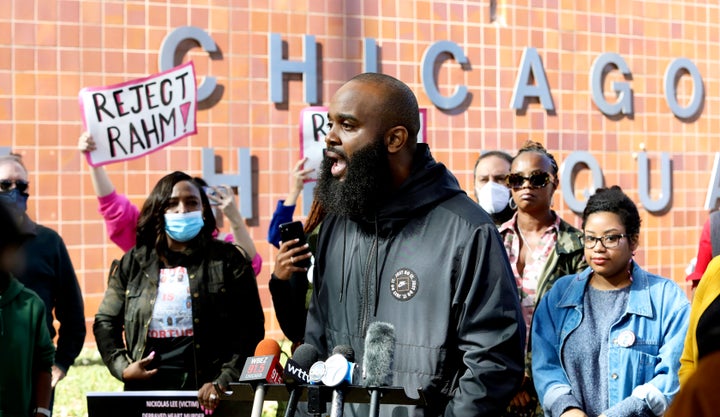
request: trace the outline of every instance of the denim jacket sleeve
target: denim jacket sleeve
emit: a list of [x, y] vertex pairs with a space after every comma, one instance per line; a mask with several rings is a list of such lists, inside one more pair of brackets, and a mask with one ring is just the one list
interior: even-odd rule
[[688, 327], [690, 308], [689, 302], [678, 286], [671, 282], [667, 282], [662, 295], [662, 308], [657, 308], [658, 319], [663, 322], [661, 343], [654, 370], [654, 376], [646, 383], [635, 387], [632, 392], [632, 396], [643, 400], [655, 415], [661, 415], [665, 413], [672, 399], [677, 393], [679, 389], [679, 380], [678, 373], [680, 365], [680, 360]]
[[560, 354], [562, 339], [562, 333], [563, 320], [553, 317], [561, 315], [559, 313], [553, 314], [552, 310], [556, 309], [561, 295], [561, 288], [565, 287], [563, 280], [568, 280], [575, 276], [569, 276], [558, 282], [541, 300], [536, 307], [531, 328], [532, 352], [532, 368], [533, 382], [540, 401], [546, 413], [550, 414], [554, 403], [565, 396], [572, 395], [571, 387], [562, 366]]

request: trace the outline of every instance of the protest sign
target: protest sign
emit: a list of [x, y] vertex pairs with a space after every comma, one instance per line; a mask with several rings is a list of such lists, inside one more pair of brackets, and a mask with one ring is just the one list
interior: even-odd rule
[[97, 149], [86, 154], [90, 165], [97, 166], [137, 158], [158, 150], [196, 132], [197, 90], [193, 63], [189, 62], [165, 72], [115, 85], [100, 87], [90, 87], [80, 90], [79, 97], [84, 125], [94, 139]]
[[[320, 168], [320, 164], [323, 157], [323, 152], [326, 147], [325, 138], [328, 132], [327, 119], [327, 107], [319, 106], [312, 106], [302, 110], [300, 116], [300, 140], [301, 158], [306, 157], [308, 158], [303, 168], [314, 168], [315, 170], [306, 182], [316, 181]], [[419, 113], [420, 119], [420, 128], [418, 134], [418, 142], [425, 142], [426, 130], [427, 109], [420, 109]]]
[[[206, 417], [206, 413], [199, 407], [198, 396], [198, 391], [127, 391], [123, 392], [90, 392], [86, 394], [88, 413], [88, 417]], [[214, 417], [226, 417], [242, 415], [250, 415], [252, 404], [252, 396], [246, 400], [240, 401], [220, 401], [213, 413]]]

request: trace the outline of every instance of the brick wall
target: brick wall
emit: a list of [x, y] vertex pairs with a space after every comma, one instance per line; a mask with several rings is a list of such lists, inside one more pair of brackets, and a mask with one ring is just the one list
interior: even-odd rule
[[[77, 94], [81, 87], [112, 84], [158, 72], [157, 57], [162, 39], [176, 26], [195, 25], [210, 34], [222, 51], [222, 59], [212, 60], [198, 48], [185, 57], [194, 61], [198, 76], [213, 75], [225, 89], [219, 104], [198, 113], [198, 134], [145, 158], [106, 167], [116, 187], [140, 205], [158, 178], [175, 168], [199, 175], [201, 147], [213, 147], [227, 170], [237, 165], [235, 148], [248, 146], [257, 161], [256, 216], [249, 220], [250, 230], [265, 261], [259, 281], [269, 335], [280, 337], [267, 287], [276, 252], [265, 240], [269, 220], [277, 200], [285, 196], [289, 188], [288, 172], [299, 155], [297, 132], [300, 109], [304, 108], [302, 80], [293, 79], [288, 83], [287, 102], [277, 106], [269, 100], [268, 34], [279, 33], [287, 43], [290, 59], [301, 59], [303, 34], [313, 34], [321, 46], [322, 70], [321, 102], [326, 105], [334, 90], [362, 68], [362, 38], [375, 38], [380, 48], [381, 71], [402, 79], [414, 89], [422, 106], [428, 108], [428, 140], [436, 158], [447, 164], [471, 193], [473, 162], [482, 149], [503, 149], [513, 153], [528, 138], [543, 142], [560, 161], [576, 150], [589, 150], [603, 167], [606, 185], [620, 184], [638, 203], [636, 154], [644, 144], [652, 161], [652, 197], [657, 198], [659, 152], [669, 152], [674, 163], [672, 209], [658, 216], [641, 209], [643, 221], [638, 261], [651, 271], [683, 282], [686, 263], [694, 256], [701, 226], [707, 215], [703, 205], [718, 139], [720, 91], [716, 68], [720, 52], [720, 8], [714, 1], [560, 0], [498, 0], [497, 18], [491, 23], [490, 1], [414, 0], [350, 1], [328, 0], [178, 1], [12, 0], [0, 7], [0, 12], [0, 98], [0, 147], [9, 147], [22, 154], [31, 173], [30, 216], [60, 233], [66, 241], [85, 295], [89, 326], [101, 299], [110, 262], [122, 254], [107, 238], [90, 182], [87, 165], [75, 148], [82, 129]], [[589, 74], [593, 60], [603, 52], [618, 52], [631, 68], [635, 110], [634, 117], [608, 118], [592, 103]], [[701, 72], [706, 92], [703, 111], [695, 121], [674, 118], [664, 98], [663, 75], [668, 64], [677, 57], [688, 57]], [[450, 58], [437, 70], [440, 93], [450, 95], [458, 84], [466, 85], [472, 97], [467, 105], [449, 112], [434, 108], [422, 86], [420, 61], [427, 47], [439, 40], [451, 40], [462, 47], [471, 64], [463, 69]], [[555, 114], [548, 114], [538, 103], [531, 103], [521, 114], [509, 107], [522, 53], [526, 47], [535, 47], [542, 58], [556, 108]], [[678, 97], [682, 104], [689, 102], [693, 87], [687, 76], [679, 80]], [[556, 192], [554, 208], [570, 223], [580, 223]], [[624, 80], [614, 71], [605, 80], [607, 100], [614, 99], [609, 83]], [[576, 185], [578, 196], [591, 179], [581, 172]]]

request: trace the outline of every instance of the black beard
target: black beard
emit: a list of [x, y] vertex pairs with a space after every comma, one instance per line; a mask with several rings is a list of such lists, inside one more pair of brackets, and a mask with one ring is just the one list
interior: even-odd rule
[[331, 171], [334, 161], [329, 158], [324, 158], [321, 164], [319, 177], [316, 190], [316, 197], [326, 212], [348, 217], [371, 217], [382, 200], [391, 181], [387, 154], [383, 138], [379, 137], [374, 142], [355, 152], [351, 159], [348, 159], [344, 181], [340, 181], [332, 175]]

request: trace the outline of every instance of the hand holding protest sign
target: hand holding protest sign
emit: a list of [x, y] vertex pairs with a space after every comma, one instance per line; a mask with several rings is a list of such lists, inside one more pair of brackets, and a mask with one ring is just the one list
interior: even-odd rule
[[90, 87], [80, 90], [79, 97], [84, 125], [95, 141], [96, 149], [86, 154], [90, 165], [97, 166], [137, 158], [158, 150], [196, 132], [197, 90], [193, 62], [189, 62], [165, 72], [119, 84], [103, 87]]

